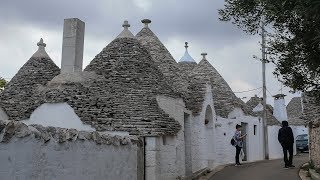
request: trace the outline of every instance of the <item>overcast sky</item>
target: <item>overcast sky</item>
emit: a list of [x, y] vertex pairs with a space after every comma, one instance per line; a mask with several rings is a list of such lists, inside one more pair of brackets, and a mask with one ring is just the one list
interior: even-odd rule
[[[37, 49], [36, 44], [42, 36], [47, 45], [46, 50], [53, 61], [60, 67], [61, 61], [62, 39], [63, 19], [76, 17], [86, 22], [84, 53], [84, 67], [109, 43], [122, 31], [122, 22], [127, 19], [131, 25], [130, 29], [134, 35], [142, 29], [141, 19], [148, 18], [152, 20], [150, 27], [168, 49], [174, 57], [178, 61], [184, 52], [184, 42], [189, 41], [189, 53], [198, 63], [201, 59], [201, 52], [208, 52], [207, 58], [229, 84], [234, 92], [244, 91], [261, 87], [262, 83], [261, 62], [252, 58], [253, 55], [261, 56], [259, 42], [261, 37], [247, 35], [230, 23], [220, 22], [218, 18], [218, 9], [223, 7], [224, 0], [102, 0], [98, 1], [78, 0], [56, 0], [52, 1], [34, 0], [23, 1], [19, 0], [0, 0], [0, 76], [11, 79], [19, 69], [32, 55]], [[280, 93], [281, 83], [271, 74], [274, 68], [273, 64], [267, 64], [267, 102], [273, 105], [273, 100], [271, 96]], [[256, 94], [263, 96], [260, 89], [246, 93], [235, 93], [245, 101]], [[289, 88], [283, 88], [283, 93], [287, 94], [286, 103], [294, 96], [300, 96], [300, 94], [289, 94]]]

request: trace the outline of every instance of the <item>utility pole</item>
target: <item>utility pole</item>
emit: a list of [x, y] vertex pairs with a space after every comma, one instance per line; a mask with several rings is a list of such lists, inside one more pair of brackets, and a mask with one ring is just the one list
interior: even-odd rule
[[265, 31], [265, 23], [263, 18], [261, 28], [262, 44], [261, 42], [262, 55], [262, 60], [261, 58], [262, 64], [262, 72], [263, 90], [263, 116], [262, 118], [263, 122], [264, 138], [265, 150], [264, 148], [265, 155], [265, 159], [269, 159], [268, 138], [267, 120], [266, 103], [266, 64], [267, 61], [266, 56], [266, 50]]

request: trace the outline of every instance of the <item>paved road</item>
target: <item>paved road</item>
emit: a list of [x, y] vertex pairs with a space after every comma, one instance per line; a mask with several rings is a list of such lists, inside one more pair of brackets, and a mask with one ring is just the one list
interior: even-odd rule
[[260, 162], [246, 164], [240, 167], [230, 166], [226, 167], [221, 171], [215, 174], [210, 180], [300, 180], [298, 174], [299, 166], [308, 161], [308, 153], [303, 153], [305, 154], [299, 155], [294, 157], [294, 165], [297, 167], [293, 169], [283, 169], [283, 162], [284, 161], [280, 160], [260, 161]]

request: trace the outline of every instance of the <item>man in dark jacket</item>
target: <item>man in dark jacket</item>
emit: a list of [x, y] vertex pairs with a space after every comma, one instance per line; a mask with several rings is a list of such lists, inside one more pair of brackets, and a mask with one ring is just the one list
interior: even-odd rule
[[[285, 168], [292, 168], [296, 166], [292, 165], [293, 155], [293, 150], [294, 138], [292, 130], [288, 125], [288, 122], [286, 121], [282, 121], [282, 127], [279, 131], [278, 135], [278, 139], [283, 149], [284, 156]], [[287, 155], [289, 151], [289, 159], [288, 159]]]

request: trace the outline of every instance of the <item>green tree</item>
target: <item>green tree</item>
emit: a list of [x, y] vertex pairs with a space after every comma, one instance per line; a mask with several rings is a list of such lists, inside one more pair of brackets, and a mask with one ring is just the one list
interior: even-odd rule
[[0, 77], [0, 92], [3, 90], [7, 82], [4, 78]]
[[220, 21], [229, 21], [236, 25], [247, 33], [253, 35], [261, 32], [261, 21], [270, 29], [267, 43], [269, 59], [276, 65], [274, 73], [286, 86], [291, 87], [294, 91], [299, 90], [303, 91], [310, 90], [320, 90], [320, 0], [225, 0], [224, 9], [219, 9]]

